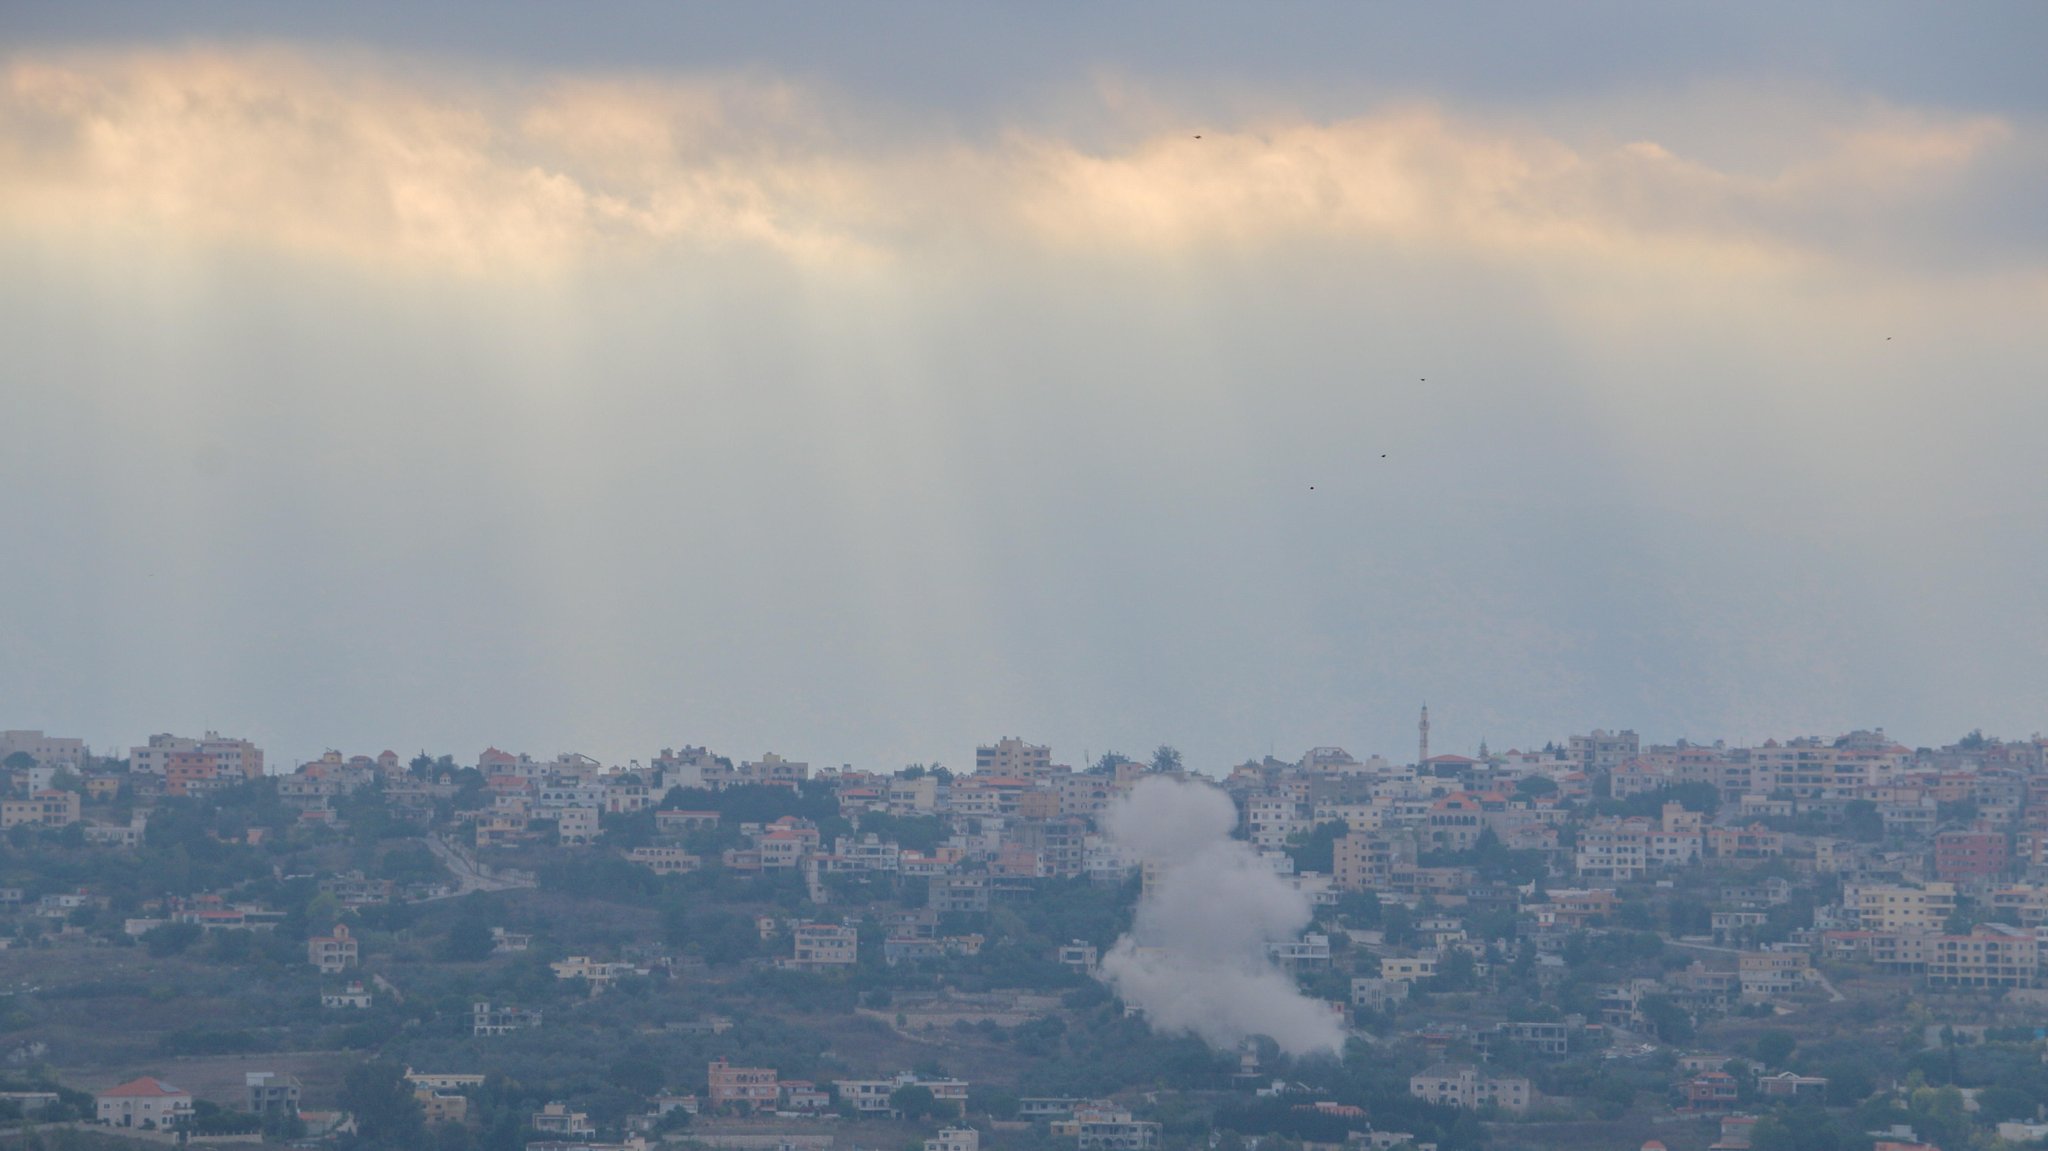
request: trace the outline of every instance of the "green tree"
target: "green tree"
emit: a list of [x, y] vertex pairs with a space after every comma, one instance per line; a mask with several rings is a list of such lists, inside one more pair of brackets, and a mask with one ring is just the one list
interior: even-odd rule
[[659, 1092], [665, 1084], [666, 1077], [658, 1057], [643, 1044], [635, 1044], [627, 1049], [609, 1068], [609, 1080], [611, 1084], [641, 1097], [651, 1096]]
[[1640, 1011], [1652, 1027], [1661, 1041], [1670, 1044], [1684, 1044], [1690, 1042], [1694, 1034], [1694, 1024], [1687, 1012], [1667, 996], [1652, 995], [1643, 997], [1639, 1005]]
[[440, 956], [444, 961], [473, 962], [489, 959], [495, 944], [488, 925], [480, 918], [465, 916], [453, 925], [440, 950]]
[[906, 1119], [922, 1119], [935, 1113], [938, 1104], [930, 1088], [914, 1084], [897, 1088], [889, 1097], [891, 1109]]
[[357, 1126], [357, 1142], [360, 1147], [409, 1151], [423, 1146], [425, 1131], [422, 1109], [403, 1077], [404, 1069], [400, 1064], [386, 1059], [356, 1065], [347, 1072], [340, 1095], [342, 1105], [355, 1119]]
[[151, 956], [161, 958], [181, 954], [200, 938], [203, 933], [202, 927], [191, 923], [171, 923], [150, 929], [141, 936], [141, 940]]
[[322, 891], [313, 896], [305, 907], [305, 917], [309, 924], [322, 930], [328, 930], [333, 926], [342, 912], [342, 906], [338, 898], [331, 892]]
[[1980, 1119], [1988, 1123], [1995, 1123], [2007, 1120], [2030, 1119], [2034, 1117], [2036, 1108], [2033, 1098], [2026, 1092], [2009, 1086], [1990, 1086], [1979, 1090], [1976, 1099]]
[[995, 1119], [1006, 1120], [1014, 1118], [1020, 1107], [1019, 1097], [1013, 1092], [1001, 1089], [977, 1088], [972, 1091], [970, 1102], [971, 1109], [986, 1114]]
[[1349, 824], [1342, 820], [1333, 820], [1318, 825], [1295, 845], [1288, 847], [1287, 851], [1299, 871], [1312, 871], [1327, 875], [1334, 870], [1334, 845], [1337, 840], [1350, 833]]
[[1435, 975], [1429, 980], [1428, 990], [1437, 993], [1448, 993], [1470, 990], [1474, 986], [1476, 966], [1473, 956], [1462, 948], [1451, 948], [1444, 952], [1438, 962]]
[[1756, 1056], [1769, 1067], [1783, 1067], [1790, 1058], [1798, 1044], [1796, 1038], [1789, 1033], [1781, 1030], [1766, 1031], [1755, 1042]]
[[1183, 758], [1180, 752], [1169, 745], [1162, 744], [1156, 748], [1152, 756], [1151, 764], [1154, 771], [1163, 772], [1180, 772], [1183, 767]]
[[1885, 837], [1884, 821], [1874, 801], [1859, 799], [1849, 801], [1844, 807], [1844, 827], [1849, 836], [1857, 841], [1871, 843], [1881, 842]]

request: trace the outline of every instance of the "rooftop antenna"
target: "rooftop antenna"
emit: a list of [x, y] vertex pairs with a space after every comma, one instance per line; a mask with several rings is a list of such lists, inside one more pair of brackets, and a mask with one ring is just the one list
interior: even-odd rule
[[1419, 735], [1419, 747], [1418, 766], [1426, 763], [1429, 757], [1429, 736], [1430, 724], [1426, 702], [1422, 705], [1420, 721], [1418, 725]]

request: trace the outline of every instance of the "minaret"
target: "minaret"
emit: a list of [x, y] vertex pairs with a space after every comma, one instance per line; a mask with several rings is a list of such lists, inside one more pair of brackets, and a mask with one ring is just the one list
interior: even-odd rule
[[1429, 732], [1430, 726], [1426, 702], [1422, 707], [1419, 725], [1419, 748], [1418, 767], [1429, 759]]

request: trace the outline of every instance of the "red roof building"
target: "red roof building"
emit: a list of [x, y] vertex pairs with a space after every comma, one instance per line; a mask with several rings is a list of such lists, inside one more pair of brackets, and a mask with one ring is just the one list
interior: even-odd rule
[[189, 1093], [151, 1077], [143, 1077], [100, 1092], [95, 1097], [97, 1118], [100, 1123], [120, 1127], [151, 1129], [165, 1129], [178, 1126], [193, 1113], [193, 1099]]

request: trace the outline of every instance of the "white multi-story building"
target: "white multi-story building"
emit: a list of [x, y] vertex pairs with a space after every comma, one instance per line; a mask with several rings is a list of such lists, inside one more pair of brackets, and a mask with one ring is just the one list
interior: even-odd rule
[[1285, 847], [1291, 837], [1311, 830], [1310, 822], [1303, 812], [1301, 804], [1290, 796], [1253, 796], [1246, 801], [1245, 820], [1251, 841], [1260, 848], [1275, 849]]
[[829, 870], [849, 872], [892, 872], [898, 870], [901, 848], [894, 842], [881, 840], [876, 834], [868, 833], [855, 838], [841, 837], [835, 840], [832, 855], [827, 862]]
[[976, 751], [976, 773], [1033, 778], [1047, 774], [1052, 769], [1049, 746], [1029, 744], [1017, 737], [1005, 737], [994, 744], [979, 746]]
[[924, 1140], [924, 1151], [979, 1151], [979, 1134], [976, 1129], [969, 1127], [947, 1127], [941, 1129], [936, 1136]]
[[794, 953], [785, 965], [798, 969], [814, 970], [822, 968], [853, 966], [858, 960], [858, 936], [856, 929], [844, 924], [806, 923], [798, 924], [793, 931]]
[[567, 844], [588, 844], [593, 842], [601, 835], [599, 808], [587, 806], [569, 806], [538, 814], [551, 815], [556, 820], [560, 842]]
[[264, 775], [264, 753], [248, 740], [224, 737], [213, 730], [196, 740], [165, 733], [150, 736], [146, 744], [132, 747], [130, 754], [130, 771], [143, 774], [166, 775], [173, 755], [194, 753], [211, 756], [220, 775], [252, 779]]
[[75, 770], [83, 767], [88, 754], [84, 742], [78, 739], [47, 736], [41, 730], [0, 730], [0, 763], [17, 754], [25, 754], [33, 758], [38, 765], [46, 767], [63, 767]]
[[631, 849], [626, 857], [629, 862], [646, 867], [659, 875], [680, 874], [696, 871], [701, 865], [701, 858], [676, 847], [644, 846]]
[[1078, 1151], [1151, 1151], [1160, 1146], [1162, 1124], [1136, 1120], [1129, 1111], [1104, 1101], [1077, 1102], [1072, 1109], [1071, 1118], [1055, 1121], [1050, 1125], [1053, 1136], [1076, 1138]]
[[1327, 970], [1331, 962], [1331, 948], [1328, 936], [1311, 932], [1294, 941], [1274, 942], [1268, 944], [1269, 955], [1286, 970], [1294, 971]]
[[1427, 1102], [1470, 1110], [1475, 1110], [1491, 1105], [1511, 1114], [1522, 1114], [1529, 1106], [1533, 1092], [1530, 1080], [1519, 1076], [1496, 1076], [1472, 1065], [1436, 1064], [1410, 1077], [1410, 1095]]
[[1845, 884], [1843, 898], [1844, 909], [1854, 914], [1862, 927], [1881, 932], [1939, 933], [1956, 910], [1955, 887], [1950, 883], [1931, 882], [1918, 887], [1888, 884]]
[[504, 1005], [494, 1006], [488, 1002], [478, 1002], [473, 1005], [472, 1015], [473, 1019], [472, 1034], [479, 1037], [491, 1037], [507, 1035], [514, 1031], [542, 1026], [543, 1013], [539, 1010], [527, 1009]]
[[743, 762], [734, 767], [716, 760], [709, 764], [700, 764], [699, 769], [705, 785], [718, 791], [731, 786], [759, 784], [772, 784], [793, 786], [810, 778], [809, 763], [788, 760], [774, 753], [765, 753], [761, 760]]
[[894, 1115], [891, 1098], [895, 1092], [905, 1087], [920, 1086], [930, 1091], [936, 1105], [957, 1114], [964, 1114], [968, 1095], [968, 1081], [946, 1078], [928, 1078], [906, 1071], [888, 1079], [868, 1081], [850, 1080], [834, 1081], [839, 1100], [852, 1106], [860, 1115]]
[[1575, 857], [1575, 864], [1580, 875], [1585, 877], [1628, 880], [1640, 877], [1648, 867], [1648, 841], [1651, 831], [1648, 821], [1640, 819], [1597, 820], [1580, 831]]

